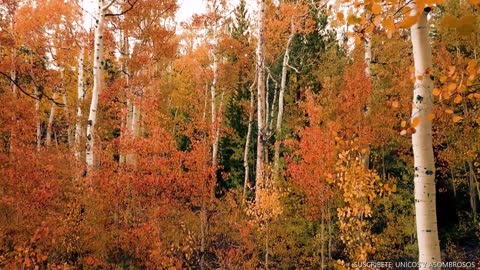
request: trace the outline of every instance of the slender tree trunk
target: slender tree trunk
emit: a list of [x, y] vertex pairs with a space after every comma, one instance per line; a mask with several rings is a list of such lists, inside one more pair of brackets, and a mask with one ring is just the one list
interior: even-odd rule
[[[16, 56], [16, 52], [15, 48], [13, 48], [11, 54], [11, 70], [10, 75], [13, 81], [16, 81], [16, 66], [15, 62]], [[15, 83], [11, 82], [11, 85], [12, 91], [15, 95], [16, 93], [16, 87]]]
[[82, 120], [83, 116], [82, 107], [86, 94], [84, 86], [84, 42], [82, 37], [79, 55], [77, 71], [78, 72], [77, 77], [77, 99], [75, 129], [75, 136], [74, 140], [75, 148], [75, 156], [79, 161], [81, 154], [81, 148], [82, 126]]
[[278, 93], [278, 85], [276, 81], [274, 81], [274, 93], [273, 100], [271, 105], [269, 122], [268, 127], [269, 132], [270, 134], [272, 130], [273, 132], [273, 125], [274, 115], [276, 107], [275, 107], [277, 99]]
[[[412, 119], [417, 117], [421, 121], [416, 128], [416, 132], [412, 136], [412, 141], [414, 156], [414, 162], [415, 176], [414, 180], [415, 192], [415, 201], [417, 233], [419, 252], [419, 262], [426, 263], [429, 265], [420, 267], [420, 269], [434, 269], [428, 264], [441, 261], [440, 247], [438, 238], [436, 208], [435, 169], [432, 141], [432, 122], [428, 117], [431, 111], [433, 104], [432, 91], [433, 85], [433, 81], [429, 73], [432, 69], [432, 54], [428, 36], [429, 30], [427, 17], [430, 10], [427, 8], [419, 17], [418, 22], [411, 27], [411, 38], [412, 42], [416, 76], [415, 88], [413, 92], [413, 102]], [[416, 4], [411, 4], [412, 10], [416, 12]]]
[[259, 202], [260, 190], [264, 184], [264, 166], [265, 160], [266, 136], [266, 132], [264, 120], [265, 120], [265, 78], [264, 55], [264, 14], [265, 10], [264, 3], [265, 0], [257, 0], [258, 8], [257, 29], [258, 27], [257, 36], [256, 61], [257, 61], [257, 121], [258, 129], [257, 144], [256, 177], [256, 201]]
[[369, 34], [368, 33], [365, 37], [365, 61], [366, 65], [365, 72], [366, 76], [369, 77], [371, 76], [371, 66], [372, 54], [371, 39], [371, 35]]
[[218, 43], [217, 22], [215, 21], [213, 32], [214, 32], [214, 46], [212, 54], [213, 56], [213, 80], [210, 88], [211, 100], [211, 112], [212, 134], [213, 138], [212, 145], [212, 167], [216, 170], [218, 166], [218, 150], [219, 152], [218, 145], [219, 139], [217, 134], [219, 133], [218, 131], [219, 127], [218, 118], [216, 110], [216, 89], [218, 78], [218, 60], [217, 51]]
[[70, 114], [68, 108], [68, 101], [67, 94], [65, 89], [63, 89], [62, 98], [62, 99], [64, 106], [63, 105], [64, 110], [65, 118], [67, 122], [67, 143], [69, 148], [72, 148], [74, 139], [72, 135], [73, 135], [72, 131], [72, 127], [70, 119]]
[[249, 177], [250, 171], [248, 159], [250, 144], [250, 140], [252, 131], [254, 112], [254, 100], [255, 100], [253, 88], [255, 86], [256, 80], [255, 80], [251, 86], [250, 89], [250, 99], [249, 116], [247, 132], [245, 145], [244, 154], [244, 159], [243, 159], [245, 171], [244, 181], [243, 192], [243, 199], [245, 202], [246, 198], [246, 194], [247, 186], [249, 181]]
[[105, 7], [103, 7], [104, 0], [99, 0], [97, 16], [95, 26], [94, 46], [93, 73], [93, 78], [94, 80], [92, 93], [92, 97], [89, 114], [87, 125], [86, 141], [86, 162], [89, 169], [93, 168], [95, 160], [94, 134], [97, 118], [97, 114], [99, 94], [101, 93], [102, 83], [103, 57], [103, 32], [105, 16]]
[[321, 259], [321, 268], [322, 270], [325, 269], [325, 260], [324, 256], [325, 252], [324, 253], [325, 245], [325, 216], [324, 212], [325, 212], [322, 208], [321, 215], [321, 249], [320, 253]]
[[275, 136], [275, 140], [274, 163], [274, 178], [278, 180], [280, 167], [279, 162], [280, 158], [281, 134], [283, 118], [284, 110], [284, 96], [286, 87], [286, 83], [289, 60], [290, 46], [293, 39], [295, 35], [293, 28], [287, 40], [283, 61], [282, 68], [282, 74], [280, 86], [279, 99], [277, 119], [276, 123]]
[[265, 269], [269, 269], [269, 236], [269, 222], [267, 221], [266, 225], [266, 229], [265, 246]]
[[41, 125], [40, 112], [40, 108], [41, 96], [39, 91], [37, 87], [36, 90], [36, 97], [39, 99], [35, 100], [36, 121], [36, 150], [39, 151], [40, 151], [41, 145]]
[[[46, 145], [47, 147], [51, 145], [52, 129], [53, 122], [55, 115], [55, 113], [56, 105], [54, 101], [52, 101], [51, 104], [50, 112], [48, 121], [47, 125], [46, 136]], [[52, 98], [54, 100], [55, 100], [57, 96], [57, 92], [54, 92]]]
[[327, 207], [328, 233], [328, 246], [327, 244], [328, 250], [328, 256], [327, 267], [328, 267], [330, 260], [331, 262], [332, 257], [331, 253], [332, 245], [331, 237], [332, 233], [332, 228], [331, 223], [332, 225], [332, 219], [330, 211], [330, 207], [327, 203]]
[[469, 192], [470, 202], [473, 218], [473, 219], [476, 224], [477, 216], [477, 212], [476, 201], [475, 190], [476, 182], [475, 184], [476, 177], [473, 166], [472, 162], [468, 161], [469, 173]]

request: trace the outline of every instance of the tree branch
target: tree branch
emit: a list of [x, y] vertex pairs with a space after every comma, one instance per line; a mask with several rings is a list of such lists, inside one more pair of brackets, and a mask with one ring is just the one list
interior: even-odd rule
[[[134, 8], [134, 7], [139, 0], [135, 0], [132, 4], [131, 0], [127, 0], [127, 2], [130, 6], [130, 7], [120, 13], [116, 14], [112, 13], [105, 14], [105, 17], [114, 16], [120, 16], [125, 14]], [[116, 0], [112, 1], [114, 2]]]
[[[22, 93], [31, 98], [36, 100], [40, 100], [41, 98], [31, 94], [24, 90], [17, 82], [4, 72], [0, 71], [0, 74], [4, 76], [4, 77], [15, 85]], [[42, 92], [42, 96], [45, 96], [45, 98], [51, 101], [56, 105], [60, 107], [64, 107], [65, 105], [65, 104], [57, 102], [51, 97], [50, 97], [46, 95]]]

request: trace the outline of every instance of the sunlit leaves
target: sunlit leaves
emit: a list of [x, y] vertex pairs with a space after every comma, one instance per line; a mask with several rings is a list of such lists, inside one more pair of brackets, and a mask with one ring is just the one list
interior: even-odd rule
[[372, 8], [372, 14], [377, 15], [381, 13], [382, 9], [382, 8], [381, 4], [377, 3], [373, 3]]
[[456, 123], [462, 120], [463, 118], [463, 117], [456, 115], [454, 115], [452, 116], [452, 120], [455, 124]]
[[414, 117], [411, 121], [410, 125], [412, 128], [416, 128], [420, 123], [421, 119], [420, 121], [420, 117]]
[[474, 32], [477, 18], [476, 17], [472, 15], [468, 15], [458, 18], [452, 15], [446, 15], [443, 19], [441, 25], [447, 28], [451, 28], [457, 30], [459, 34], [463, 35], [467, 35], [473, 32]]
[[387, 35], [390, 39], [391, 38], [393, 33], [394, 33], [395, 29], [394, 19], [390, 17], [389, 18], [385, 18], [382, 23], [382, 25], [385, 29], [387, 31]]
[[405, 16], [407, 17], [400, 22], [398, 23], [399, 27], [404, 28], [409, 28], [413, 26], [418, 20], [418, 16]]

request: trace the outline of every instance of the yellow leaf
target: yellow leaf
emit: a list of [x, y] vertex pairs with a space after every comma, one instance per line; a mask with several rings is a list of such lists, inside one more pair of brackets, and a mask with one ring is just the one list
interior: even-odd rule
[[457, 88], [457, 84], [456, 83], [452, 83], [448, 85], [448, 89], [449, 91], [453, 91]]
[[446, 76], [441, 76], [440, 78], [440, 82], [443, 83], [445, 83], [447, 81], [448, 77]]
[[373, 20], [373, 24], [376, 26], [380, 25], [382, 20], [382, 17], [378, 16], [375, 16]]
[[459, 104], [462, 100], [463, 99], [462, 96], [458, 95], [454, 98], [454, 103], [457, 104]]
[[402, 128], [406, 127], [406, 121], [404, 120], [402, 121], [401, 122], [401, 126]]
[[372, 13], [375, 15], [377, 15], [381, 13], [382, 8], [380, 4], [376, 3], [375, 2], [372, 6]]
[[456, 123], [462, 120], [463, 118], [457, 115], [453, 115], [452, 120], [455, 124]]
[[458, 24], [458, 19], [455, 17], [451, 15], [446, 15], [443, 19], [441, 23], [444, 26], [449, 28], [453, 28], [457, 26]]
[[365, 33], [372, 33], [374, 29], [374, 25], [369, 25], [369, 26], [365, 28]]
[[432, 92], [433, 96], [439, 96], [441, 92], [439, 89], [440, 88], [434, 88]]
[[451, 78], [455, 73], [456, 67], [454, 66], [449, 66], [448, 68], [449, 72], [448, 70], [448, 74]]
[[423, 80], [423, 76], [422, 75], [418, 75], [417, 78], [417, 80]]
[[355, 24], [359, 22], [360, 21], [359, 18], [358, 18], [352, 14], [350, 14], [347, 18], [347, 23], [350, 24]]
[[476, 17], [472, 15], [468, 15], [461, 17], [459, 20], [459, 24], [457, 28], [457, 30], [460, 34], [465, 35], [467, 35], [475, 31], [475, 29]]
[[445, 113], [449, 114], [453, 114], [454, 113], [453, 110], [449, 109], [447, 109], [446, 108]]
[[420, 118], [418, 117], [414, 117], [411, 122], [410, 126], [413, 128], [417, 127], [420, 122]]
[[392, 17], [390, 17], [383, 20], [382, 25], [386, 30], [387, 31], [387, 35], [390, 39], [395, 30], [395, 26], [394, 21]]
[[355, 45], [357, 45], [357, 46], [362, 44], [362, 41], [360, 37], [358, 36], [356, 36], [355, 39]]
[[393, 109], [394, 108], [398, 108], [399, 106], [399, 102], [397, 101], [393, 101], [392, 104]]
[[435, 118], [435, 114], [433, 113], [431, 113], [427, 115], [427, 119], [429, 120], [433, 120]]
[[409, 28], [413, 26], [418, 20], [418, 16], [408, 16], [397, 25], [402, 28]]

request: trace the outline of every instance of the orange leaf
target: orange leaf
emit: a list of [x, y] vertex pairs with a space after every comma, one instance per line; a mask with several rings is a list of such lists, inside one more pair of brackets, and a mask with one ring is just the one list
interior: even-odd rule
[[441, 76], [440, 78], [440, 82], [443, 83], [445, 83], [447, 81], [448, 77], [446, 76]]
[[433, 96], [439, 96], [441, 92], [439, 89], [440, 88], [434, 88], [432, 92]]
[[463, 118], [457, 115], [453, 115], [452, 120], [455, 124], [456, 123], [462, 120]]
[[448, 85], [448, 89], [449, 91], [453, 91], [457, 88], [457, 84], [456, 83], [452, 83]]
[[462, 100], [463, 99], [462, 96], [458, 95], [454, 98], [454, 103], [457, 104], [459, 104]]
[[420, 118], [418, 117], [414, 117], [411, 122], [410, 126], [413, 128], [417, 127], [420, 122]]
[[338, 12], [336, 15], [337, 15], [337, 19], [342, 22], [344, 22], [344, 18], [345, 20], [344, 15], [342, 12]]
[[399, 23], [399, 27], [404, 28], [409, 28], [413, 26], [418, 20], [418, 16], [407, 16], [406, 18]]
[[399, 102], [397, 101], [393, 101], [392, 104], [393, 109], [394, 108], [398, 108], [399, 106]]
[[375, 2], [372, 6], [372, 13], [375, 15], [377, 15], [381, 13], [382, 8], [380, 4], [376, 3]]
[[453, 114], [454, 113], [453, 110], [449, 109], [447, 109], [446, 108], [445, 113], [449, 114]]
[[429, 120], [433, 120], [435, 118], [435, 114], [433, 113], [431, 113], [427, 115], [427, 119]]
[[383, 20], [382, 25], [385, 29], [386, 29], [388, 38], [391, 38], [392, 35], [395, 30], [395, 26], [393, 18], [390, 17]]

